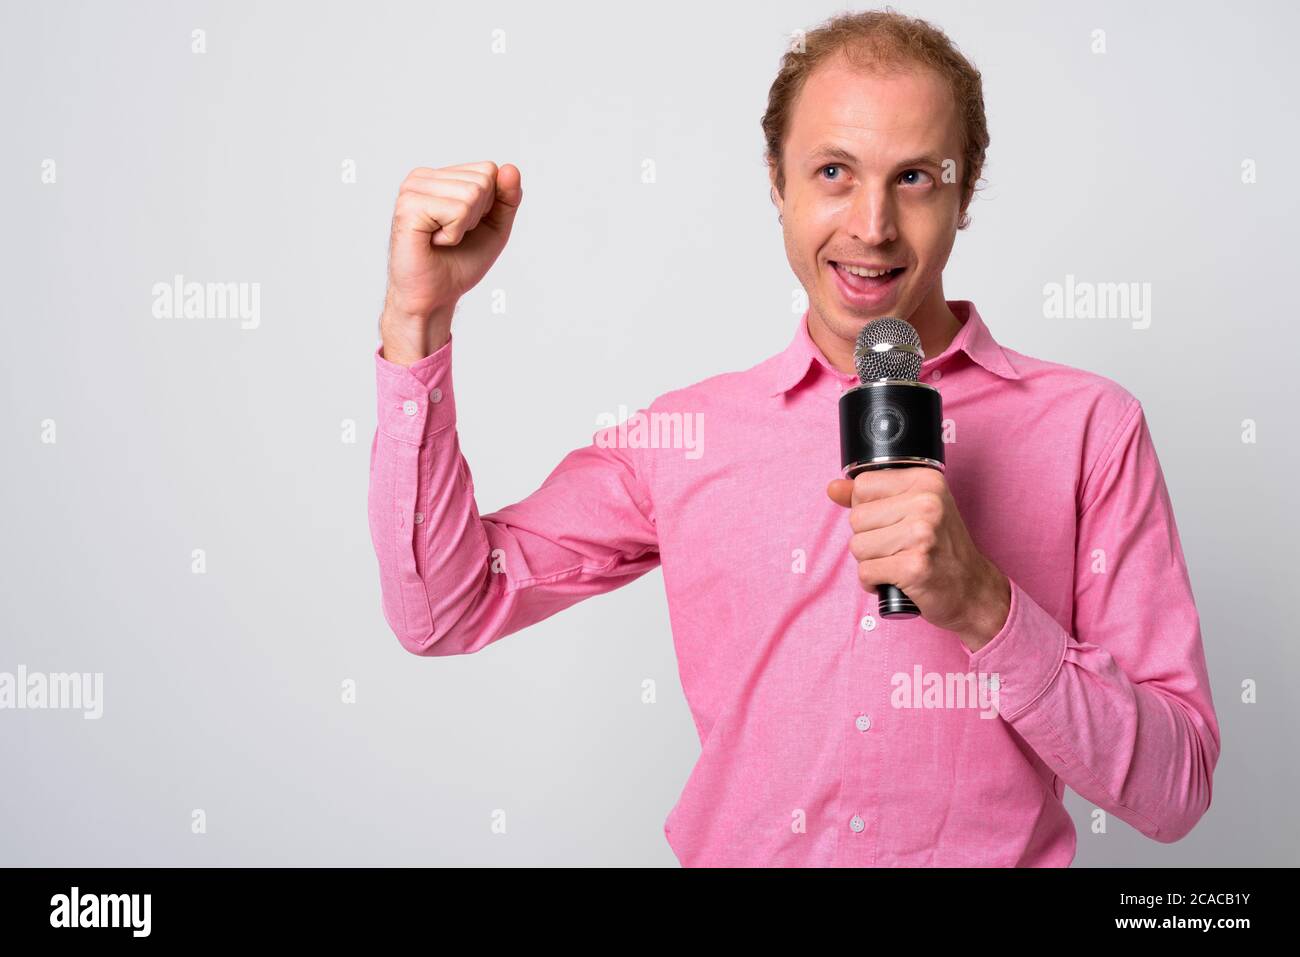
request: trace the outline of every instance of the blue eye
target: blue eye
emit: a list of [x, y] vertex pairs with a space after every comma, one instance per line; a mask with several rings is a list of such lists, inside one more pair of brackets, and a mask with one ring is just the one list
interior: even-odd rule
[[[905, 171], [901, 176], [905, 177], [913, 175], [919, 176], [923, 176], [928, 178], [929, 174], [924, 171], [915, 169]], [[917, 183], [910, 183], [907, 185], [917, 185]]]
[[[829, 164], [821, 168], [822, 172], [833, 169], [839, 169], [838, 165], [834, 164]], [[838, 177], [832, 177], [832, 182], [834, 179], [838, 179]]]

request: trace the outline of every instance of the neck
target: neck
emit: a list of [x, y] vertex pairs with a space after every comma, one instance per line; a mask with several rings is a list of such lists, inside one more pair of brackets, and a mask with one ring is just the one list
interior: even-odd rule
[[[940, 282], [911, 316], [901, 316], [918, 331], [926, 359], [940, 355], [960, 330], [961, 323], [948, 306]], [[836, 332], [815, 309], [809, 312], [808, 329], [810, 336], [835, 369], [848, 373], [855, 372], [853, 356], [857, 332], [861, 327], [856, 325], [847, 331]]]

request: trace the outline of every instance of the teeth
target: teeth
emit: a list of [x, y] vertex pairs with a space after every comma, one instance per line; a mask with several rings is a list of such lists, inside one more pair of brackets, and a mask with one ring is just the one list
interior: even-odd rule
[[837, 263], [836, 267], [859, 277], [876, 278], [889, 274], [892, 270], [888, 269], [875, 270], [841, 264]]

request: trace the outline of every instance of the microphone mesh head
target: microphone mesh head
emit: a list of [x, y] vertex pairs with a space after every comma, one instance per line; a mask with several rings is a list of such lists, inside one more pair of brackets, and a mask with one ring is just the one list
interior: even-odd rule
[[861, 381], [866, 382], [881, 379], [918, 379], [924, 355], [918, 333], [907, 321], [891, 317], [882, 317], [867, 323], [858, 335], [854, 352], [855, 367]]

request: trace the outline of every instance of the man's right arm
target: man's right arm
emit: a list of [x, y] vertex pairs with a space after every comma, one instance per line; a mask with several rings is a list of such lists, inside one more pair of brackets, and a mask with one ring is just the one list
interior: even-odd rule
[[451, 370], [451, 325], [457, 301], [482, 279], [506, 246], [523, 194], [518, 168], [487, 161], [433, 169], [417, 167], [404, 180], [395, 203], [388, 259], [388, 283], [379, 328], [383, 344], [375, 352], [379, 417], [371, 451], [368, 515], [380, 570], [384, 615], [404, 648], [420, 656], [470, 653], [584, 598], [630, 581], [658, 564], [657, 536], [641, 450], [624, 450], [597, 434], [591, 446], [572, 451], [535, 492], [520, 502], [480, 518], [474, 496], [472, 474], [459, 448]]
[[626, 584], [658, 565], [659, 557], [653, 509], [645, 476], [644, 450], [615, 447], [616, 427], [609, 427], [603, 439], [569, 453], [536, 491], [520, 502], [480, 517], [470, 469], [459, 447], [451, 370], [452, 336], [440, 348], [407, 366], [388, 361], [381, 346], [375, 353], [379, 415], [371, 453], [368, 513], [372, 540], [379, 563], [384, 616], [403, 647], [415, 654], [432, 656], [471, 653], [588, 597]]

